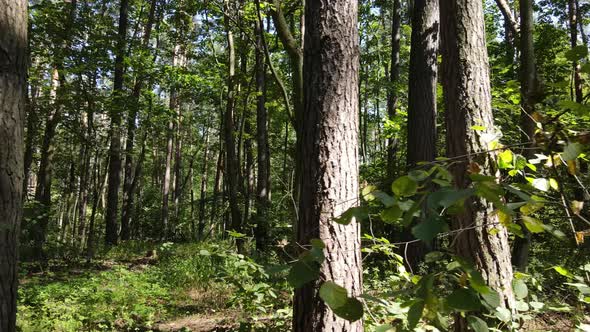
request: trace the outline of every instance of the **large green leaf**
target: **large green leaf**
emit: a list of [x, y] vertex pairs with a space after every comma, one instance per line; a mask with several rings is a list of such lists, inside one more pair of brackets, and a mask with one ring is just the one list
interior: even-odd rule
[[514, 294], [517, 299], [525, 299], [528, 294], [528, 288], [527, 286], [522, 279], [514, 279], [512, 283], [513, 289]]
[[386, 223], [391, 224], [398, 222], [401, 217], [402, 217], [403, 213], [402, 209], [396, 204], [388, 208], [383, 210], [380, 214], [382, 221]]
[[362, 318], [363, 314], [363, 305], [358, 299], [349, 297], [345, 304], [335, 309], [331, 308], [334, 313], [338, 316], [349, 321], [356, 321]]
[[319, 295], [322, 300], [333, 310], [342, 306], [346, 304], [348, 299], [348, 295], [346, 289], [338, 285], [331, 281], [326, 281], [328, 282], [323, 283], [320, 288]]
[[566, 59], [570, 60], [571, 61], [577, 61], [582, 59], [588, 56], [588, 50], [586, 46], [584, 45], [579, 45], [575, 47], [574, 47], [566, 52], [565, 55]]
[[460, 311], [475, 311], [481, 309], [481, 302], [479, 298], [476, 293], [472, 290], [464, 288], [461, 288], [456, 290], [451, 294], [447, 298], [447, 303], [450, 307]]
[[489, 331], [489, 328], [486, 322], [480, 318], [476, 316], [468, 316], [467, 319], [468, 324], [471, 329], [475, 332], [485, 332]]
[[292, 265], [286, 280], [295, 288], [299, 288], [308, 283], [319, 278], [319, 267], [317, 263], [313, 262], [307, 262], [297, 261]]
[[419, 321], [422, 316], [425, 304], [423, 300], [418, 300], [410, 306], [408, 313], [408, 324], [409, 330], [413, 330], [415, 328]]
[[401, 197], [406, 197], [414, 195], [417, 191], [418, 187], [418, 183], [413, 179], [408, 176], [404, 176], [395, 180], [392, 184], [392, 190], [395, 195]]
[[365, 207], [353, 207], [347, 210], [338, 217], [334, 219], [334, 221], [340, 224], [346, 225], [350, 224], [353, 218], [354, 218], [358, 221], [360, 221], [364, 220], [368, 218], [368, 209]]
[[545, 230], [541, 221], [535, 218], [529, 216], [523, 215], [522, 218], [524, 224], [527, 229], [532, 233], [541, 233], [545, 231]]

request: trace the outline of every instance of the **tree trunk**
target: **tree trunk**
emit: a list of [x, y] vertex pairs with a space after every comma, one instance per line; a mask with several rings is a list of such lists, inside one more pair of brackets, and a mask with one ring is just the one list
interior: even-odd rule
[[[226, 160], [226, 170], [227, 174], [226, 178], [231, 217], [230, 229], [238, 233], [242, 231], [241, 216], [238, 199], [239, 173], [239, 164], [236, 155], [236, 150], [234, 138], [234, 113], [236, 93], [235, 85], [237, 78], [235, 74], [235, 54], [233, 33], [230, 27], [230, 19], [228, 11], [230, 10], [230, 2], [225, 0], [224, 5], [225, 10], [224, 15], [224, 21], [227, 38], [228, 48], [228, 67], [229, 69], [227, 83], [227, 95], [226, 108], [224, 116], [224, 133]], [[240, 238], [235, 240], [239, 251], [243, 252], [243, 242]]]
[[[350, 296], [358, 296], [362, 291], [362, 275], [360, 245], [360, 225], [355, 219], [348, 225], [337, 224], [332, 220], [357, 203], [358, 195], [358, 76], [359, 65], [357, 18], [357, 1], [347, 0], [308, 0], [305, 7], [306, 24], [304, 73], [305, 89], [305, 108], [302, 130], [302, 146], [306, 152], [302, 161], [300, 213], [297, 237], [299, 245], [308, 245], [313, 238], [320, 238], [326, 245], [324, 252], [326, 259], [320, 270], [323, 279], [332, 281], [346, 288]], [[315, 281], [295, 290], [293, 324], [293, 331], [363, 331], [362, 321], [350, 322], [336, 316], [319, 297], [318, 288], [320, 281]]]
[[128, 19], [128, 12], [129, 0], [121, 0], [120, 6], [118, 32], [116, 51], [114, 80], [113, 87], [113, 103], [110, 114], [111, 118], [110, 131], [109, 129], [110, 139], [108, 180], [107, 195], [107, 203], [105, 217], [105, 243], [107, 246], [116, 245], [118, 241], [118, 224], [117, 226], [119, 199], [119, 190], [121, 179], [121, 115], [124, 108], [123, 92], [124, 75], [125, 67], [124, 60], [126, 49], [126, 42]]
[[[578, 15], [576, 5], [576, 0], [568, 0], [568, 11], [570, 34], [570, 38], [571, 48], [574, 49], [577, 45], [577, 41], [578, 37], [577, 34], [578, 30], [577, 27]], [[582, 82], [579, 63], [576, 59], [572, 62], [573, 74], [573, 100], [579, 103], [583, 102]]]
[[[445, 116], [447, 135], [447, 156], [451, 158], [464, 157], [450, 168], [455, 186], [461, 188], [469, 187], [468, 167], [475, 162], [483, 174], [496, 176], [496, 153], [481, 154], [489, 148], [483, 134], [493, 135], [494, 125], [492, 116], [489, 72], [482, 2], [477, 0], [458, 0], [456, 1], [441, 1], [441, 26], [443, 58], [442, 71], [445, 102]], [[452, 226], [455, 230], [476, 226], [473, 230], [461, 232], [455, 242], [455, 249], [458, 254], [472, 261], [478, 268], [489, 286], [499, 293], [503, 306], [514, 310], [515, 302], [512, 290], [512, 270], [507, 230], [501, 225], [491, 203], [482, 198], [474, 198], [465, 202], [465, 210], [454, 218]], [[464, 319], [458, 319], [454, 328], [458, 331], [466, 331], [466, 323]], [[476, 125], [483, 126], [486, 130], [476, 131], [471, 128]]]
[[264, 252], [267, 246], [268, 238], [270, 226], [268, 220], [268, 211], [270, 203], [270, 152], [268, 138], [268, 128], [267, 111], [265, 106], [266, 100], [266, 65], [263, 51], [264, 47], [262, 38], [265, 31], [261, 20], [256, 20], [255, 24], [256, 42], [256, 76], [257, 98], [256, 124], [257, 156], [257, 174], [256, 197], [256, 227], [255, 231], [256, 249], [260, 252]]
[[27, 1], [23, 0], [0, 0], [0, 25], [3, 31], [0, 35], [0, 103], [0, 145], [0, 320], [0, 331], [12, 332], [16, 330], [17, 289], [18, 283], [18, 253], [20, 226], [22, 214], [24, 167], [24, 131], [23, 127], [26, 107], [28, 30]]
[[[121, 222], [121, 240], [129, 240], [130, 236], [130, 225], [133, 208], [134, 186], [132, 185], [134, 181], [133, 174], [133, 155], [135, 140], [136, 123], [140, 107], [140, 96], [146, 76], [139, 67], [140, 72], [135, 79], [135, 83], [132, 94], [131, 107], [128, 115], [127, 124], [127, 137], [125, 151], [125, 165], [124, 174], [123, 197], [123, 202]], [[155, 17], [156, 9], [158, 0], [152, 0], [142, 42], [144, 48], [148, 47], [151, 36], [152, 28]]]
[[[534, 136], [536, 124], [532, 117], [535, 112], [536, 97], [538, 88], [537, 76], [535, 62], [535, 56], [533, 34], [534, 23], [533, 18], [533, 0], [520, 0], [520, 51], [521, 105], [520, 124], [522, 131], [522, 141], [527, 143], [523, 155], [528, 159], [534, 156], [534, 151], [530, 149], [534, 146]], [[524, 238], [516, 237], [514, 243], [512, 264], [520, 271], [525, 271], [528, 263], [529, 250], [531, 243], [531, 235], [527, 228], [522, 223], [521, 226], [524, 234]]]
[[206, 221], [206, 203], [207, 189], [209, 170], [209, 131], [209, 127], [204, 128], [204, 151], [202, 165], [202, 170], [200, 190], [199, 207], [199, 220], [198, 229], [196, 234], [198, 240], [202, 239], [203, 233], [205, 227]]
[[[393, 0], [392, 17], [391, 44], [391, 53], [389, 79], [390, 84], [387, 95], [387, 112], [389, 119], [393, 119], [396, 115], [398, 99], [396, 84], [399, 84], [400, 74], [400, 51], [401, 29], [401, 6], [399, 0]], [[392, 181], [396, 172], [397, 139], [392, 137], [387, 140], [387, 176], [388, 180]]]
[[[409, 79], [408, 106], [407, 141], [407, 163], [408, 169], [415, 168], [418, 162], [433, 161], [437, 153], [437, 138], [436, 123], [437, 101], [437, 61], [439, 41], [439, 6], [437, 1], [423, 0], [415, 0], [413, 8]], [[409, 244], [406, 250], [406, 262], [414, 272], [427, 253], [427, 245], [421, 241]], [[406, 230], [408, 239], [413, 238], [410, 232]]]

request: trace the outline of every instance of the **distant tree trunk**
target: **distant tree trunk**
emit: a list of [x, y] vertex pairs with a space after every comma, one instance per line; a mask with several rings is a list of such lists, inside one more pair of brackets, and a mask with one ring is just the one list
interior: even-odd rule
[[31, 166], [33, 162], [34, 150], [37, 143], [38, 127], [37, 101], [38, 94], [40, 89], [34, 85], [30, 85], [30, 93], [27, 101], [26, 128], [24, 163], [23, 198], [28, 201], [29, 192], [28, 188], [31, 170]]
[[123, 92], [125, 65], [124, 60], [126, 49], [126, 43], [128, 19], [128, 12], [129, 0], [121, 0], [120, 5], [118, 31], [116, 50], [114, 79], [113, 88], [113, 104], [110, 112], [111, 120], [109, 132], [110, 138], [108, 179], [107, 196], [107, 203], [105, 217], [105, 244], [108, 246], [116, 245], [118, 241], [118, 225], [117, 221], [119, 202], [119, 190], [121, 179], [121, 117], [124, 106]]
[[[393, 0], [391, 38], [391, 53], [389, 79], [389, 85], [387, 96], [387, 113], [389, 118], [393, 119], [396, 114], [398, 100], [398, 96], [396, 84], [399, 84], [400, 74], [400, 51], [401, 29], [401, 6], [399, 0]], [[387, 143], [387, 176], [388, 180], [392, 181], [395, 175], [397, 165], [396, 161], [397, 147], [397, 138], [388, 138]]]
[[[415, 168], [418, 162], [433, 161], [437, 153], [437, 137], [436, 124], [437, 102], [437, 61], [439, 41], [439, 6], [437, 1], [425, 0], [415, 0], [413, 8], [409, 79], [407, 137], [407, 163], [408, 169]], [[407, 264], [415, 271], [427, 251], [427, 245], [420, 241], [411, 244], [407, 247], [406, 254]], [[407, 238], [413, 238], [409, 233]]]
[[506, 0], [495, 0], [498, 7], [503, 17], [505, 26], [509, 29], [512, 36], [517, 37], [519, 34], [519, 27], [518, 23], [511, 10], [510, 5]]
[[[127, 119], [127, 137], [125, 151], [125, 165], [124, 174], [123, 197], [123, 202], [121, 222], [121, 240], [129, 240], [130, 236], [130, 225], [133, 208], [134, 186], [131, 184], [135, 181], [133, 177], [133, 155], [135, 140], [136, 123], [140, 107], [140, 99], [144, 81], [146, 78], [140, 67], [140, 72], [135, 79], [135, 82], [132, 93], [131, 107]], [[145, 26], [142, 44], [144, 48], [148, 47], [150, 41], [153, 23], [155, 19], [156, 8], [158, 0], [152, 0], [151, 3], [147, 21]]]
[[[534, 146], [534, 136], [536, 125], [533, 116], [535, 112], [536, 97], [538, 89], [533, 34], [534, 25], [533, 16], [533, 0], [520, 0], [520, 52], [521, 104], [520, 125], [522, 130], [521, 135], [523, 142], [530, 142], [525, 147], [523, 155], [528, 159], [534, 156], [534, 151], [530, 149]], [[525, 272], [528, 264], [529, 249], [531, 242], [531, 235], [527, 228], [521, 223], [521, 227], [524, 234], [524, 238], [516, 237], [514, 244], [512, 262], [516, 269]]]
[[[447, 151], [447, 156], [451, 158], [461, 157], [462, 159], [451, 167], [455, 186], [462, 189], [469, 185], [468, 167], [473, 163], [477, 163], [485, 175], [496, 175], [496, 153], [480, 154], [489, 148], [482, 134], [492, 134], [495, 129], [492, 116], [488, 58], [487, 53], [482, 2], [477, 0], [459, 0], [455, 1], [441, 1], [441, 25], [443, 58], [442, 73], [444, 90]], [[515, 302], [512, 290], [512, 270], [507, 230], [500, 225], [492, 203], [482, 198], [472, 198], [465, 202], [465, 210], [460, 214], [453, 217], [453, 229], [460, 229], [476, 226], [475, 229], [460, 233], [457, 237], [455, 249], [458, 254], [473, 262], [481, 272], [488, 285], [498, 292], [503, 306], [514, 310]], [[455, 326], [455, 331], [467, 331], [465, 319], [457, 319]], [[471, 128], [476, 125], [485, 127], [485, 131], [476, 131]]]
[[207, 189], [209, 170], [209, 149], [210, 151], [209, 142], [209, 127], [204, 128], [204, 149], [202, 165], [199, 205], [199, 222], [197, 232], [197, 239], [202, 239], [203, 233], [205, 227], [206, 221], [206, 203]]
[[[304, 77], [305, 85], [305, 111], [303, 119], [302, 146], [306, 152], [302, 157], [301, 198], [299, 207], [300, 217], [297, 233], [297, 240], [300, 245], [308, 245], [311, 239], [319, 237], [326, 245], [324, 252], [326, 259], [319, 271], [325, 280], [331, 280], [347, 289], [350, 296], [358, 296], [362, 291], [362, 274], [360, 250], [360, 225], [355, 219], [347, 226], [335, 223], [333, 219], [355, 204], [358, 197], [358, 76], [359, 64], [357, 18], [357, 0], [308, 0], [305, 6], [306, 23]], [[293, 331], [363, 331], [363, 321], [350, 322], [336, 316], [318, 296], [319, 280], [295, 290], [293, 321]]]
[[263, 39], [264, 28], [261, 20], [256, 20], [255, 24], [256, 42], [256, 76], [257, 98], [256, 124], [257, 156], [257, 175], [256, 198], [256, 226], [255, 233], [256, 247], [258, 251], [264, 252], [267, 246], [270, 228], [268, 218], [268, 211], [270, 203], [270, 152], [268, 138], [266, 99], [266, 65], [263, 51], [264, 47], [263, 43]]
[[[167, 135], [166, 154], [164, 176], [162, 184], [162, 196], [161, 219], [161, 232], [163, 239], [168, 238], [170, 229], [169, 216], [170, 187], [171, 181], [171, 173], [173, 149], [174, 127], [174, 120], [170, 118], [167, 130]], [[173, 113], [176, 107], [177, 98], [176, 93], [173, 88], [170, 97], [170, 109]]]
[[[577, 46], [578, 38], [577, 32], [578, 32], [577, 26], [578, 16], [576, 5], [576, 0], [568, 0], [568, 11], [570, 34], [570, 43], [572, 49]], [[578, 60], [574, 60], [572, 63], [573, 73], [573, 100], [579, 103], [583, 103], [583, 95], [582, 86], [581, 71]]]
[[0, 90], [0, 146], [0, 331], [12, 332], [16, 331], [17, 289], [18, 283], [18, 261], [20, 225], [22, 214], [24, 167], [24, 123], [26, 102], [27, 78], [28, 21], [27, 10], [28, 3], [24, 0], [0, 0], [0, 25], [2, 29], [0, 36]]
[[[239, 173], [239, 163], [236, 154], [236, 150], [234, 138], [234, 113], [236, 93], [235, 87], [237, 78], [235, 74], [235, 59], [234, 38], [230, 26], [230, 17], [228, 12], [230, 9], [230, 4], [229, 0], [225, 0], [224, 5], [225, 10], [224, 17], [224, 21], [227, 38], [228, 48], [228, 69], [226, 109], [224, 116], [224, 135], [226, 159], [226, 170], [227, 174], [225, 178], [227, 186], [231, 217], [230, 229], [236, 232], [242, 232], [242, 222], [238, 199]], [[243, 251], [243, 241], [240, 239], [235, 239], [239, 253]]]

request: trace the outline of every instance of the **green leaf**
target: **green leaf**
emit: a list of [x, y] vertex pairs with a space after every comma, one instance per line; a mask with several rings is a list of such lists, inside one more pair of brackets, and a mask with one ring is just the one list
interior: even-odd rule
[[514, 294], [517, 299], [523, 299], [527, 297], [528, 293], [528, 288], [527, 286], [522, 279], [513, 279], [512, 285]]
[[476, 316], [468, 316], [467, 319], [468, 324], [471, 329], [475, 332], [485, 332], [489, 331], [489, 327], [488, 327], [487, 323], [480, 318]]
[[358, 221], [364, 220], [368, 218], [368, 209], [365, 207], [352, 207], [343, 213], [338, 217], [334, 219], [335, 222], [343, 225], [347, 225], [351, 223], [353, 218], [357, 220]]
[[348, 295], [346, 289], [338, 285], [331, 281], [326, 281], [320, 288], [319, 295], [322, 300], [333, 310], [338, 308], [346, 304], [348, 299]]
[[475, 125], [470, 128], [473, 130], [478, 131], [482, 131], [486, 130], [486, 127], [484, 126], [479, 125]]
[[441, 189], [433, 193], [428, 196], [428, 206], [434, 209], [439, 206], [444, 208], [448, 208], [458, 202], [460, 202], [471, 196], [476, 192], [473, 188], [467, 189], [458, 190], [453, 188], [441, 188]]
[[512, 314], [510, 310], [506, 308], [501, 307], [497, 306], [495, 316], [499, 319], [504, 322], [508, 322], [511, 320]]
[[429, 243], [441, 233], [448, 228], [447, 224], [441, 219], [435, 216], [428, 218], [424, 221], [420, 223], [412, 228], [412, 233], [416, 238], [421, 240], [427, 243]]
[[501, 304], [501, 300], [500, 296], [498, 292], [492, 289], [489, 289], [489, 291], [490, 292], [481, 294], [481, 296], [485, 304], [486, 303], [491, 308], [495, 308], [500, 306]]
[[499, 154], [498, 165], [500, 169], [503, 169], [512, 168], [513, 154], [511, 150], [508, 149]]
[[532, 181], [532, 186], [537, 189], [545, 192], [549, 191], [550, 187], [549, 181], [547, 179], [543, 178], [537, 178]]
[[456, 290], [451, 294], [447, 298], [447, 303], [450, 307], [460, 311], [475, 311], [481, 309], [481, 302], [476, 293], [469, 289], [461, 288]]
[[410, 306], [408, 313], [408, 321], [409, 329], [412, 330], [416, 327], [419, 321], [422, 316], [425, 304], [423, 300], [418, 300]]
[[202, 249], [204, 250], [200, 250], [199, 255], [204, 256], [211, 256], [211, 254], [208, 250]]
[[402, 217], [403, 213], [402, 209], [397, 205], [393, 205], [393, 206], [382, 211], [380, 214], [381, 219], [386, 223], [391, 224], [398, 222], [401, 217]]
[[558, 273], [563, 276], [570, 278], [572, 278], [575, 276], [565, 268], [561, 266], [554, 266], [553, 269]]
[[406, 197], [414, 195], [417, 191], [418, 187], [418, 183], [414, 180], [408, 176], [404, 176], [395, 180], [392, 184], [392, 190], [395, 195], [402, 197]]
[[577, 159], [579, 155], [583, 152], [583, 146], [579, 143], [569, 143], [564, 149], [562, 156], [565, 161], [568, 161]]
[[541, 233], [545, 231], [545, 230], [541, 221], [535, 218], [529, 216], [523, 215], [522, 218], [524, 224], [527, 229], [532, 233]]
[[383, 325], [380, 325], [375, 328], [375, 332], [395, 332], [395, 328], [391, 325], [387, 324]]
[[345, 304], [335, 309], [331, 310], [339, 317], [352, 322], [361, 319], [363, 315], [363, 305], [358, 299], [354, 298], [348, 298]]
[[319, 267], [317, 263], [313, 262], [307, 262], [297, 261], [292, 265], [288, 275], [287, 280], [292, 287], [296, 288], [300, 288], [304, 285], [310, 282], [319, 278]]

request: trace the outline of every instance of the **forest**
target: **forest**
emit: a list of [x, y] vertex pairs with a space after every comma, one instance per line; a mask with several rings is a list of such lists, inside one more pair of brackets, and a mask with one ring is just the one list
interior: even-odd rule
[[590, 0], [0, 0], [0, 332], [155, 331], [292, 331], [301, 332], [418, 331], [590, 331], [590, 53]]

